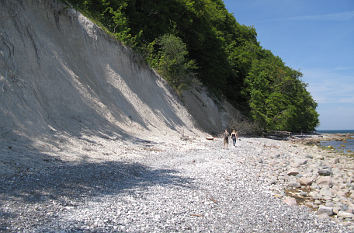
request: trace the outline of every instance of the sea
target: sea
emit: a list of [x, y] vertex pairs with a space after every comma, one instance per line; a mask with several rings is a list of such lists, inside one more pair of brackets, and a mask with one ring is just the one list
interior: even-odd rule
[[319, 143], [323, 146], [328, 147], [332, 147], [336, 150], [343, 153], [350, 154], [354, 154], [354, 130], [318, 130], [317, 133], [322, 134], [346, 134], [350, 135], [350, 138], [343, 141], [335, 141], [337, 140], [329, 141], [322, 141]]

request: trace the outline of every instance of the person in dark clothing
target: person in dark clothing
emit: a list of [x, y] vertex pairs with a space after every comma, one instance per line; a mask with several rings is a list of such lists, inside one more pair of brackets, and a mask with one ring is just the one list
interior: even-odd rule
[[228, 148], [229, 133], [228, 132], [226, 128], [223, 135], [224, 137], [224, 148]]
[[233, 146], [236, 146], [236, 142], [238, 138], [238, 132], [235, 130], [233, 130], [231, 134], [231, 137], [233, 141]]

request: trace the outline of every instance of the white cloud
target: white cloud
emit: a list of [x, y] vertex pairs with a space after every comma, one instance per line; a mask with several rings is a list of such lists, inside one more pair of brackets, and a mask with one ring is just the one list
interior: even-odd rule
[[289, 21], [348, 21], [354, 19], [354, 11], [349, 11], [347, 12], [343, 12], [326, 14], [312, 15], [306, 15], [289, 17], [281, 18], [265, 19], [261, 22], [269, 21], [267, 22]]
[[307, 21], [309, 20], [322, 21], [343, 21], [350, 20], [354, 18], [354, 11], [349, 11], [347, 12], [343, 12], [327, 14], [317, 15], [298, 16], [292, 17], [287, 18], [287, 20]]
[[308, 69], [302, 70], [303, 76], [302, 80], [306, 83], [308, 83], [308, 90], [311, 94], [318, 104], [317, 112], [321, 115], [319, 116], [320, 124], [319, 129], [354, 129], [354, 73], [343, 74], [340, 70], [334, 68], [332, 69]]
[[354, 67], [350, 66], [342, 66], [340, 67], [335, 67], [334, 70], [337, 71], [346, 71], [353, 70], [354, 72]]
[[349, 129], [354, 129], [354, 108], [350, 106], [349, 108], [347, 104], [324, 104], [319, 106], [318, 111], [320, 115], [320, 122], [319, 129], [344, 129], [342, 130]]
[[308, 90], [316, 101], [316, 102], [320, 104], [329, 103], [341, 103], [354, 104], [354, 75], [344, 75], [339, 73], [334, 70], [312, 69], [302, 70], [303, 76], [303, 81], [308, 83]]

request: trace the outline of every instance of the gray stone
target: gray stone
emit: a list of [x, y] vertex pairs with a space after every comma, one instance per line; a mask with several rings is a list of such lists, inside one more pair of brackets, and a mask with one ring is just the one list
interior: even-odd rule
[[308, 160], [304, 159], [299, 159], [301, 160], [296, 160], [295, 162], [295, 166], [298, 167], [302, 166], [303, 165], [307, 164]]
[[332, 187], [333, 185], [332, 178], [328, 176], [322, 177], [324, 176], [322, 176], [318, 178], [316, 182], [317, 184], [317, 185], [321, 186], [325, 186]]
[[296, 182], [290, 182], [287, 186], [291, 188], [300, 188], [301, 187], [300, 183]]
[[321, 205], [320, 207], [319, 205], [319, 208], [317, 212], [318, 215], [324, 214], [328, 216], [332, 216], [334, 214], [333, 212], [333, 208], [331, 207], [329, 207]]
[[318, 172], [319, 175], [322, 176], [328, 176], [332, 175], [332, 171], [330, 169], [326, 168], [322, 169], [321, 168]]
[[302, 197], [306, 197], [308, 195], [307, 192], [301, 191], [299, 193]]
[[348, 209], [349, 209], [347, 205], [343, 204], [341, 205], [340, 206], [340, 210], [343, 211], [348, 211]]
[[345, 218], [354, 219], [354, 214], [347, 212], [343, 211], [339, 211], [337, 215], [338, 217]]
[[299, 171], [296, 169], [290, 169], [287, 174], [287, 175], [291, 176], [295, 176], [299, 174]]

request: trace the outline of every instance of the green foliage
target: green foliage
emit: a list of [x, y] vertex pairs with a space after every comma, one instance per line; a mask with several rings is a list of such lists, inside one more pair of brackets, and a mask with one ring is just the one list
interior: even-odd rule
[[306, 85], [300, 81], [301, 73], [286, 66], [281, 59], [259, 45], [255, 28], [239, 24], [231, 13], [227, 11], [222, 0], [156, 0], [152, 1], [142, 0], [66, 0], [107, 29], [115, 38], [132, 47], [144, 56], [150, 65], [156, 69], [177, 91], [189, 86], [193, 76], [197, 78], [215, 93], [228, 99], [231, 103], [245, 114], [253, 118], [256, 123], [266, 130], [312, 131], [318, 125], [318, 114], [315, 109], [317, 105], [307, 91]]
[[313, 131], [318, 124], [318, 115], [315, 109], [317, 105], [306, 90], [306, 85], [299, 80], [301, 73], [295, 71], [284, 65], [280, 58], [272, 56], [258, 61], [253, 62], [252, 67], [245, 81], [247, 87], [245, 92], [250, 94], [250, 105], [252, 118], [261, 126], [266, 130], [285, 130], [295, 132], [306, 131]]
[[187, 59], [188, 53], [185, 43], [178, 37], [172, 34], [166, 34], [152, 42], [149, 47], [152, 51], [156, 47], [157, 53], [151, 52], [152, 56], [149, 57], [150, 64], [159, 71], [159, 72], [170, 84], [173, 87], [179, 92], [183, 89], [185, 89], [189, 87], [193, 79], [194, 75], [193, 71], [197, 68], [194, 61]]

